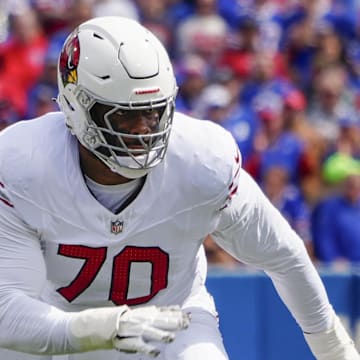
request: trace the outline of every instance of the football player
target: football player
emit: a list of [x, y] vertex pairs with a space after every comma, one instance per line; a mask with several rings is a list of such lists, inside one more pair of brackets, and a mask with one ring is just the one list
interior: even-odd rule
[[50, 359], [69, 360], [73, 359], [138, 360], [156, 356], [162, 360], [228, 360], [219, 330], [215, 305], [205, 286], [206, 261], [202, 242], [209, 233], [221, 247], [242, 262], [261, 268], [271, 277], [280, 296], [298, 322], [315, 357], [319, 360], [352, 360], [360, 359], [352, 341], [333, 310], [319, 276], [308, 256], [302, 241], [267, 199], [253, 180], [241, 167], [241, 155], [231, 135], [219, 126], [204, 120], [197, 120], [175, 112], [174, 105], [177, 89], [172, 67], [165, 49], [151, 33], [134, 21], [118, 17], [105, 17], [88, 20], [73, 31], [64, 44], [58, 64], [59, 104], [61, 111], [12, 125], [0, 134], [0, 304], [0, 358], [8, 360]]

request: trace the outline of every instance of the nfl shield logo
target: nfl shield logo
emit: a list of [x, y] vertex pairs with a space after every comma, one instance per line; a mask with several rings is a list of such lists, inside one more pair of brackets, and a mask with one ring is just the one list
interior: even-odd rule
[[114, 234], [118, 234], [122, 232], [123, 228], [123, 222], [119, 220], [116, 220], [111, 222], [111, 232]]

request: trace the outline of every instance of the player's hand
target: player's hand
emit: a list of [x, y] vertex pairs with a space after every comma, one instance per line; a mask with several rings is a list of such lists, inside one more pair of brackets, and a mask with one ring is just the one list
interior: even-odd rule
[[177, 306], [164, 307], [148, 306], [140, 307], [132, 309], [125, 305], [111, 307], [93, 308], [69, 314], [68, 339], [73, 352], [83, 352], [104, 349], [116, 349], [120, 351], [134, 353], [141, 353], [153, 356], [157, 356], [160, 350], [156, 347], [156, 343], [166, 343], [170, 342], [174, 339], [176, 331], [187, 328], [190, 322], [190, 316], [186, 314]]
[[155, 358], [160, 352], [155, 342], [171, 343], [174, 340], [176, 331], [188, 328], [190, 321], [190, 315], [185, 313], [177, 306], [164, 307], [148, 306], [133, 309], [129, 308], [119, 316], [116, 326], [116, 335], [113, 340], [113, 344], [116, 349], [123, 352], [132, 353], [142, 353]]

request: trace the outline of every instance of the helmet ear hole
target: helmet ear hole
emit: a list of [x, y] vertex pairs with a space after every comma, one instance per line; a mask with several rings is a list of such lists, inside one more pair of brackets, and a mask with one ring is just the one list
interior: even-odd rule
[[105, 127], [106, 125], [104, 119], [105, 114], [109, 111], [110, 111], [112, 107], [110, 106], [101, 104], [97, 102], [93, 104], [89, 110], [90, 117], [93, 122], [98, 126], [101, 127]]

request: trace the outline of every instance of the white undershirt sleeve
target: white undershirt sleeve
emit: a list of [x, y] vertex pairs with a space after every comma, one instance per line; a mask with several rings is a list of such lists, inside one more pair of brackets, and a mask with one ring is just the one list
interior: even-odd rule
[[68, 324], [72, 314], [64, 312], [39, 300], [39, 296], [44, 286], [46, 279], [46, 269], [38, 235], [21, 220], [14, 209], [7, 205], [0, 203], [0, 346], [14, 350], [38, 354], [51, 354], [73, 352], [67, 333]]
[[242, 169], [239, 180], [238, 193], [229, 206], [223, 210], [220, 219], [217, 229], [212, 235], [216, 242], [231, 254], [241, 261], [263, 270], [270, 276], [279, 295], [304, 332], [317, 333], [330, 328], [333, 324], [334, 312], [330, 304], [324, 287], [319, 275], [308, 256], [302, 240], [298, 236], [291, 228], [287, 222], [265, 196], [253, 179]]

